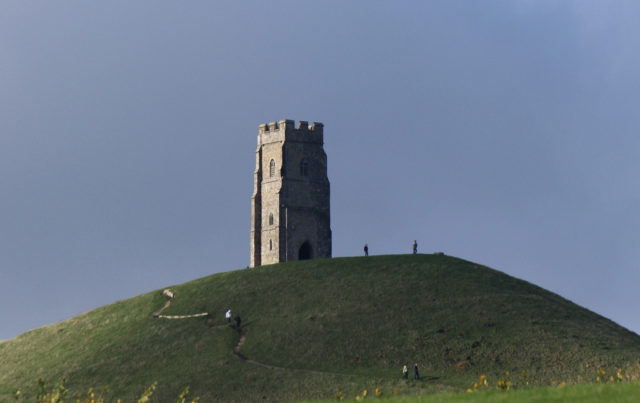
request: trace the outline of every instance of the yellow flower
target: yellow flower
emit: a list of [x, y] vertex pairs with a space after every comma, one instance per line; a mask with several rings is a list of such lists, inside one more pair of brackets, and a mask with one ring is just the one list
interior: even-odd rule
[[467, 388], [466, 392], [469, 393], [473, 393], [473, 390], [469, 388]]
[[365, 389], [362, 394], [363, 397], [367, 397], [368, 393], [368, 390]]
[[562, 387], [561, 388], [566, 386], [566, 384], [563, 380], [559, 385], [558, 383], [558, 387]]
[[480, 381], [482, 381], [486, 380], [486, 376], [485, 375], [481, 375], [479, 378]]
[[506, 371], [505, 374], [507, 376], [511, 375], [510, 374], [510, 371]]

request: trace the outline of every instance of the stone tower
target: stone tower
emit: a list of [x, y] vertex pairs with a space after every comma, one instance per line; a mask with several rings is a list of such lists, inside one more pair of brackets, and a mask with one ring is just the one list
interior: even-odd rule
[[266, 124], [258, 126], [258, 146], [256, 152], [256, 168], [254, 172], [254, 190], [251, 200], [251, 232], [250, 267], [289, 261], [331, 257], [332, 249], [330, 222], [330, 188], [327, 172], [327, 158], [323, 148], [323, 123], [313, 123], [310, 127], [306, 121], [300, 121], [296, 128], [293, 120], [282, 120]]

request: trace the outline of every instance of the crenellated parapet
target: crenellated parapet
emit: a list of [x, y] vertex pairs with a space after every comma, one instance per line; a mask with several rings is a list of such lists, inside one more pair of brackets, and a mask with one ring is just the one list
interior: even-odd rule
[[294, 120], [287, 119], [265, 124], [258, 125], [258, 143], [263, 144], [278, 141], [283, 141], [287, 140], [318, 143], [323, 144], [323, 124], [319, 122], [313, 122], [310, 126], [308, 121], [298, 121], [297, 126]]

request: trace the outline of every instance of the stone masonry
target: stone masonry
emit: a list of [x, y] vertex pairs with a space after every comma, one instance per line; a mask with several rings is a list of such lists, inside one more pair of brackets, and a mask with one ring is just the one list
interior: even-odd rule
[[317, 122], [310, 125], [305, 121], [299, 121], [296, 128], [293, 120], [281, 120], [258, 126], [258, 146], [256, 152], [256, 168], [254, 172], [254, 192], [251, 198], [251, 232], [250, 263], [251, 267], [289, 261], [331, 257], [330, 198], [330, 187], [327, 175], [327, 158], [323, 146], [323, 124]]

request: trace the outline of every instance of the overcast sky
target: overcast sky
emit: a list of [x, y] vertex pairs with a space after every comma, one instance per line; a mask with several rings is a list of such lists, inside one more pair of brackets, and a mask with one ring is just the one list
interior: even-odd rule
[[122, 299], [215, 273], [245, 268], [249, 263], [250, 206], [258, 124], [285, 119], [323, 122], [329, 170], [334, 256], [360, 255], [366, 241], [371, 254], [408, 253], [415, 238], [421, 252], [439, 251], [481, 263], [548, 289], [640, 333], [637, 305], [639, 284], [640, 168], [640, 3], [633, 1], [243, 1], [189, 1], [29, 2], [4, 0], [0, 10], [0, 340]]

